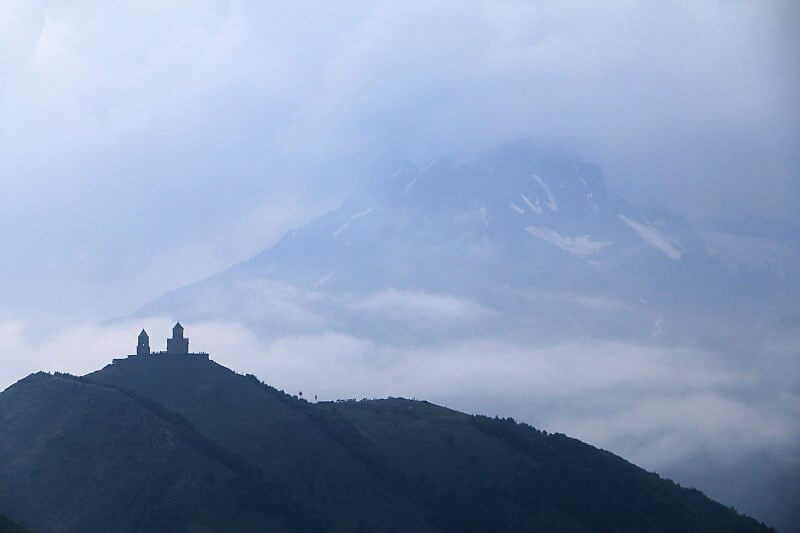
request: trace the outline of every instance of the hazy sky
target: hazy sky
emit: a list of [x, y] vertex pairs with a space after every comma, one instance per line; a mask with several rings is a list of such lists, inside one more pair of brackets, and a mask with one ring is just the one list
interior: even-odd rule
[[502, 140], [523, 136], [602, 165], [613, 188], [636, 201], [660, 201], [703, 226], [771, 233], [783, 238], [800, 225], [796, 207], [800, 199], [800, 121], [796, 1], [616, 2], [438, 2], [257, 2], [213, 0], [131, 2], [0, 0], [0, 273], [7, 307], [19, 310], [22, 302], [39, 311], [55, 303], [101, 315], [128, 311], [167, 289], [204, 276], [262, 249], [285, 231], [337, 204], [361, 174], [405, 159], [423, 163], [442, 154], [463, 159]]
[[[366, 1], [328, 2], [204, 0], [0, 0], [0, 347], [0, 389], [35, 370], [91, 371], [131, 348], [142, 325], [160, 349], [174, 316], [116, 321], [166, 291], [210, 275], [261, 251], [289, 230], [339, 205], [361, 176], [387, 173], [406, 161], [422, 166], [441, 156], [466, 160], [503, 142], [523, 137], [543, 148], [567, 152], [603, 167], [608, 187], [636, 203], [665, 205], [719, 240], [741, 237], [770, 240], [768, 249], [800, 249], [800, 2], [793, 0], [577, 1]], [[265, 294], [258, 316], [301, 322], [309, 332], [286, 331], [269, 341], [229, 318], [188, 324], [193, 345], [234, 369], [253, 372], [270, 384], [324, 397], [415, 395], [465, 410], [514, 416], [550, 430], [565, 431], [656, 469], [707, 453], [735, 462], [751, 451], [769, 450], [796, 461], [800, 431], [797, 381], [800, 346], [789, 321], [778, 336], [767, 330], [738, 342], [761, 324], [713, 325], [736, 336], [736, 350], [709, 348], [691, 337], [675, 344], [583, 338], [538, 345], [489, 335], [408, 348], [335, 330], [324, 318], [305, 312], [297, 292], [281, 286]], [[368, 315], [398, 314], [387, 319], [391, 327], [471, 327], [494, 312], [447, 295], [393, 292], [391, 287], [350, 306]]]

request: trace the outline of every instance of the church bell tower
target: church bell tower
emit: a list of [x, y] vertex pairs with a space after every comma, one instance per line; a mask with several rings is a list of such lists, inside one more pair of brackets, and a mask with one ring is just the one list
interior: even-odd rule
[[143, 328], [138, 337], [136, 355], [150, 355], [149, 336]]
[[178, 322], [173, 328], [173, 333], [172, 338], [167, 338], [167, 353], [180, 354], [188, 354], [189, 339], [184, 337], [184, 327]]

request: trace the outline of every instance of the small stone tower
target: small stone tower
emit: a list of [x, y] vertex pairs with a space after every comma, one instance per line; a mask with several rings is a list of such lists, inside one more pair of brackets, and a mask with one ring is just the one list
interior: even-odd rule
[[136, 355], [150, 355], [149, 336], [143, 328], [138, 337], [138, 341], [137, 346]]
[[167, 353], [184, 354], [188, 354], [188, 349], [189, 339], [184, 337], [184, 327], [178, 322], [173, 328], [173, 333], [172, 338], [167, 339]]

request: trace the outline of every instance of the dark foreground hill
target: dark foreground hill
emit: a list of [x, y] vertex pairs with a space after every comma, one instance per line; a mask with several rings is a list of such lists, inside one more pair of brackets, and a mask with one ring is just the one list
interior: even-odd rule
[[398, 399], [310, 404], [267, 386], [252, 376], [241, 376], [213, 362], [184, 356], [151, 356], [121, 361], [85, 377], [38, 373], [27, 377], [0, 394], [0, 510], [40, 531], [519, 531], [696, 532], [769, 531], [766, 527], [711, 500], [698, 491], [682, 488], [604, 451], [559, 434], [548, 434], [510, 420], [471, 416], [425, 402]]
[[12, 520], [5, 516], [0, 513], [0, 533], [28, 533], [29, 530]]

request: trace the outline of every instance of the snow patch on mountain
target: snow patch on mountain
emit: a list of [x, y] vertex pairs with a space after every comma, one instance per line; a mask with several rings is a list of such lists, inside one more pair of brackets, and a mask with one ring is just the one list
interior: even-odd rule
[[651, 246], [661, 251], [670, 258], [676, 260], [681, 259], [682, 252], [673, 245], [668, 238], [651, 225], [638, 222], [620, 213], [619, 218], [635, 231], [640, 237], [644, 241]]
[[651, 338], [655, 338], [659, 336], [663, 333], [664, 328], [663, 327], [664, 319], [660, 317], [653, 322], [653, 329], [651, 333]]
[[613, 244], [611, 241], [595, 241], [590, 239], [588, 235], [573, 237], [565, 236], [549, 228], [545, 227], [530, 226], [525, 228], [525, 231], [538, 238], [573, 254], [580, 256], [586, 256], [595, 254], [599, 252], [604, 248]]
[[551, 191], [549, 187], [539, 175], [533, 173], [533, 178], [540, 186], [544, 191], [548, 198], [547, 203], [547, 207], [552, 211], [557, 211], [558, 207], [554, 196]]
[[314, 287], [318, 287], [323, 285], [332, 277], [333, 273], [334, 272], [330, 272], [320, 278], [314, 283]]
[[355, 220], [359, 218], [367, 215], [373, 212], [374, 208], [369, 208], [365, 210], [355, 214], [337, 228], [333, 233], [333, 237], [336, 237], [348, 228], [351, 223]]
[[420, 175], [416, 175], [408, 182], [404, 189], [404, 194], [407, 194], [412, 188], [415, 184], [419, 176]]
[[520, 192], [520, 195], [529, 208], [538, 215], [542, 215], [543, 210], [539, 204], [539, 200], [537, 198], [535, 204], [531, 202], [531, 200], [524, 194]]
[[594, 199], [594, 193], [589, 191], [586, 195], [586, 199], [588, 204], [594, 213], [597, 213], [599, 210], [598, 206]]

